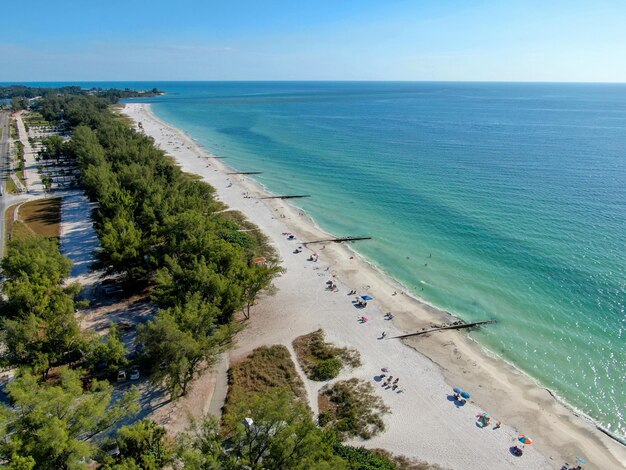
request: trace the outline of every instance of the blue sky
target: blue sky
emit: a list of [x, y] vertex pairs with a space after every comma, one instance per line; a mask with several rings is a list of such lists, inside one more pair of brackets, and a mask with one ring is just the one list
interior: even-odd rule
[[626, 2], [621, 0], [567, 1], [504, 0], [446, 1], [341, 0], [289, 1], [115, 0], [63, 0], [59, 2], [37, 0], [28, 2], [3, 1], [0, 34], [0, 81], [178, 80], [433, 80], [626, 82]]

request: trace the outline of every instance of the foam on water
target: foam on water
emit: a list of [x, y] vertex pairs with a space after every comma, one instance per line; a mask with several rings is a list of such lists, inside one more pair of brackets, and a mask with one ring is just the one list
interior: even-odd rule
[[370, 234], [374, 240], [354, 246], [359, 252], [429, 302], [468, 320], [495, 318], [499, 323], [473, 335], [477, 340], [554, 391], [571, 404], [620, 436], [626, 435], [626, 341], [625, 337], [626, 259], [626, 85], [372, 83], [279, 83], [161, 83], [168, 95], [155, 100], [153, 108], [158, 116], [187, 131], [212, 152], [229, 157], [228, 164], [242, 170], [263, 170], [257, 179], [275, 193], [307, 193], [314, 197], [297, 201], [322, 227], [336, 234]]

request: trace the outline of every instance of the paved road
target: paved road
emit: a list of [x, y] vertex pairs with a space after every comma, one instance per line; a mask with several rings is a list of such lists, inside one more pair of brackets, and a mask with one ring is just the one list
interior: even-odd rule
[[0, 111], [0, 127], [2, 130], [2, 136], [0, 139], [0, 258], [2, 257], [4, 252], [5, 234], [5, 219], [4, 215], [7, 207], [7, 203], [10, 203], [9, 198], [5, 194], [5, 179], [9, 176], [7, 171], [8, 165], [9, 139], [10, 135], [9, 130], [9, 112], [5, 111]]
[[4, 195], [4, 180], [8, 175], [6, 171], [8, 161], [9, 141], [9, 112], [5, 111], [0, 111], [0, 129], [2, 129], [2, 136], [0, 140], [0, 195]]
[[13, 195], [5, 192], [5, 181], [9, 176], [9, 165], [8, 158], [10, 134], [9, 129], [9, 111], [0, 111], [0, 128], [2, 128], [2, 136], [0, 139], [0, 260], [4, 254], [5, 240], [5, 213], [7, 208], [17, 203], [28, 200], [28, 195]]

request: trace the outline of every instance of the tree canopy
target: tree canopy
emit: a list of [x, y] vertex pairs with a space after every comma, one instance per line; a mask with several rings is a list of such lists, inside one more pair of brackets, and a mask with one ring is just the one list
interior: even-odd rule
[[106, 382], [92, 381], [89, 385], [89, 390], [85, 391], [78, 371], [73, 371], [65, 368], [59, 371], [59, 377], [52, 383], [41, 382], [25, 371], [6, 387], [13, 406], [9, 407], [3, 406], [0, 418], [0, 455], [4, 461], [19, 462], [31, 457], [37, 469], [62, 469], [85, 468], [86, 461], [96, 453], [97, 447], [91, 438], [108, 430], [123, 418], [137, 412], [137, 392], [133, 390], [127, 393], [120, 399], [112, 403], [113, 386]]

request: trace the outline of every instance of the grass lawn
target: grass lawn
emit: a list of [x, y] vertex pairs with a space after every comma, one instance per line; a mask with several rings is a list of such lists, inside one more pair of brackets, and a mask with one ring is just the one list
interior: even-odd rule
[[21, 170], [19, 170], [15, 172], [16, 177], [17, 177], [24, 187], [26, 187], [26, 181], [25, 183], [24, 172]]
[[[7, 209], [5, 217], [7, 232], [11, 234], [11, 238], [16, 238], [35, 235], [58, 239], [60, 237], [61, 201], [61, 197], [56, 198], [40, 199], [13, 206]], [[19, 205], [19, 217], [17, 221], [14, 220], [14, 213]]]
[[264, 393], [273, 388], [281, 388], [289, 390], [295, 397], [305, 399], [306, 395], [304, 385], [297, 372], [288, 350], [285, 346], [279, 345], [265, 346], [256, 349], [246, 358], [231, 367], [228, 373], [228, 379], [229, 387], [224, 411], [227, 412], [229, 403], [235, 403], [244, 397], [259, 393]]
[[6, 178], [5, 183], [5, 188], [6, 192], [11, 193], [15, 193], [17, 190], [17, 188], [11, 177], [10, 176]]

